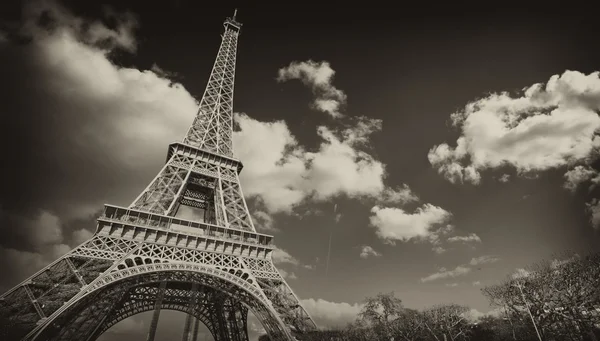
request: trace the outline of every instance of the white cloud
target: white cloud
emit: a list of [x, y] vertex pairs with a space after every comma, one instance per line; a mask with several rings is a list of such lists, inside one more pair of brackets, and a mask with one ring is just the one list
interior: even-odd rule
[[447, 221], [451, 217], [451, 213], [439, 207], [429, 204], [425, 204], [419, 208], [413, 213], [409, 213], [400, 208], [381, 207], [377, 206], [373, 207], [371, 211], [373, 214], [370, 218], [370, 223], [376, 230], [377, 237], [392, 243], [397, 240], [402, 241], [406, 241], [415, 238], [426, 238], [435, 232], [434, 227]]
[[445, 286], [450, 287], [457, 287], [458, 285], [458, 283], [447, 283], [449, 284], [445, 284]]
[[448, 278], [452, 278], [468, 274], [471, 270], [471, 268], [462, 265], [458, 265], [455, 269], [451, 270], [447, 270], [446, 268], [440, 268], [439, 271], [423, 278], [421, 278], [421, 282], [427, 282], [442, 279]]
[[414, 202], [419, 200], [418, 196], [410, 189], [408, 185], [405, 184], [395, 189], [390, 188], [386, 188], [381, 194], [380, 201], [382, 203], [403, 203]]
[[479, 281], [476, 281], [472, 282], [472, 285], [475, 286], [480, 286], [481, 284], [481, 282]]
[[469, 311], [464, 314], [465, 318], [472, 322], [476, 322], [487, 316], [495, 317], [499, 317], [503, 315], [505, 313], [504, 308], [495, 308], [485, 313], [478, 310], [472, 307]]
[[[108, 56], [118, 49], [133, 52], [137, 46], [133, 33], [138, 24], [135, 17], [126, 13], [120, 14], [107, 10], [104, 15], [110, 18], [113, 24], [110, 29], [102, 23], [77, 17], [54, 1], [30, 1], [23, 8], [24, 21], [18, 32], [31, 40], [26, 44], [4, 46], [22, 59], [22, 65], [31, 75], [39, 75], [32, 81], [36, 87], [24, 88], [23, 96], [36, 99], [38, 107], [43, 108], [43, 115], [36, 109], [31, 113], [39, 116], [30, 118], [43, 125], [48, 123], [47, 118], [51, 117], [52, 129], [48, 129], [33, 143], [40, 146], [42, 155], [51, 149], [52, 157], [44, 161], [44, 167], [53, 169], [60, 177], [39, 180], [45, 191], [36, 196], [43, 210], [33, 225], [23, 221], [18, 233], [27, 235], [28, 247], [16, 246], [1, 248], [4, 260], [9, 259], [29, 274], [68, 251], [70, 247], [63, 243], [63, 227], [59, 222], [87, 216], [98, 209], [106, 198], [120, 202], [121, 196], [128, 197], [155, 174], [155, 150], [164, 149], [169, 143], [181, 138], [197, 109], [196, 101], [183, 87], [152, 72], [116, 66]], [[42, 15], [54, 23], [51, 31], [40, 25]], [[88, 236], [84, 230], [74, 232], [74, 240], [79, 241]], [[127, 171], [133, 169], [150, 169], [149, 174]], [[122, 181], [115, 183], [110, 177], [117, 172]], [[95, 170], [82, 176], [82, 168]]]
[[522, 268], [518, 268], [511, 276], [512, 278], [516, 279], [529, 277], [531, 274], [531, 272], [527, 270]]
[[451, 242], [462, 242], [466, 243], [471, 242], [479, 242], [480, 244], [481, 240], [480, 237], [474, 233], [472, 233], [466, 236], [456, 236], [448, 238], [448, 241]]
[[465, 314], [465, 318], [466, 318], [470, 321], [474, 322], [478, 321], [483, 317], [489, 315], [489, 313], [485, 313], [481, 312], [474, 308], [472, 308], [467, 312]]
[[593, 199], [588, 203], [586, 204], [588, 212], [590, 213], [590, 221], [592, 225], [595, 229], [600, 229], [600, 201], [597, 199]]
[[434, 245], [432, 249], [432, 251], [433, 251], [437, 254], [441, 254], [446, 252], [447, 250], [443, 247], [438, 245]]
[[317, 62], [310, 60], [303, 62], [293, 62], [288, 66], [279, 70], [277, 80], [281, 82], [293, 79], [299, 79], [306, 85], [310, 86], [315, 94], [316, 98], [313, 105], [316, 109], [327, 113], [334, 118], [338, 118], [343, 116], [340, 112], [340, 107], [346, 103], [346, 96], [343, 91], [335, 88], [332, 84], [333, 77], [335, 72], [327, 61]]
[[[109, 28], [99, 21], [86, 20], [75, 16], [65, 8], [54, 1], [33, 1], [23, 8], [24, 16], [29, 19], [42, 17], [44, 14], [47, 18], [55, 20], [57, 24], [55, 28], [59, 35], [64, 32], [77, 35], [77, 40], [81, 41], [88, 45], [97, 45], [101, 43], [105, 49], [110, 49], [118, 47], [130, 52], [135, 52], [137, 48], [137, 43], [133, 34], [139, 25], [136, 17], [131, 12], [124, 12], [118, 13], [107, 7], [104, 10], [104, 16], [113, 20], [116, 24], [113, 29]], [[39, 36], [48, 35], [49, 33], [46, 29], [33, 20], [29, 20], [25, 23], [24, 27], [27, 32]]]
[[[17, 233], [26, 235], [24, 237], [29, 240], [30, 245], [36, 248], [48, 245], [53, 245], [62, 242], [63, 239], [62, 228], [60, 220], [57, 216], [49, 212], [43, 210], [39, 212], [38, 218], [26, 221], [22, 224], [19, 224], [24, 228], [20, 231], [16, 232]], [[15, 217], [20, 220], [25, 220], [21, 217]]]
[[382, 256], [382, 254], [373, 249], [371, 246], [365, 245], [361, 248], [360, 258], [365, 258], [365, 259], [369, 257], [378, 257]]
[[77, 246], [86, 241], [92, 238], [93, 234], [93, 233], [86, 229], [81, 229], [74, 231], [72, 234], [73, 243], [76, 247]]
[[510, 175], [508, 174], [504, 174], [497, 180], [503, 183], [505, 183], [509, 181], [510, 179]]
[[278, 269], [279, 273], [284, 277], [282, 278], [294, 280], [298, 278], [294, 272], [289, 272], [282, 269]]
[[561, 75], [552, 76], [544, 88], [541, 84], [536, 84], [526, 89], [523, 96], [515, 98], [510, 97], [507, 93], [493, 94], [468, 104], [463, 111], [451, 115], [455, 125], [461, 129], [461, 135], [458, 139], [454, 148], [445, 143], [432, 147], [428, 156], [430, 163], [451, 182], [470, 182], [476, 184], [480, 182], [480, 171], [510, 165], [516, 168], [520, 174], [551, 169], [583, 162], [596, 157], [595, 151], [600, 145], [600, 139], [595, 134], [600, 127], [600, 118], [597, 113], [600, 108], [600, 80], [598, 72], [585, 75], [576, 71], [566, 71]]
[[600, 182], [600, 174], [594, 169], [588, 166], [578, 165], [564, 174], [565, 182], [564, 187], [572, 192], [576, 190], [579, 185], [591, 180], [592, 183], [596, 185]]
[[253, 223], [257, 230], [267, 232], [275, 232], [279, 230], [273, 226], [274, 220], [272, 216], [266, 212], [259, 210], [254, 210], [252, 214]]
[[472, 258], [469, 264], [472, 266], [476, 266], [476, 265], [492, 263], [499, 261], [500, 259], [499, 257], [488, 255], [483, 255], [485, 256], [475, 257], [477, 258]]
[[[107, 198], [120, 200], [131, 197], [156, 171], [156, 150], [164, 149], [170, 143], [181, 138], [192, 121], [197, 108], [196, 101], [180, 84], [175, 84], [151, 71], [142, 71], [132, 68], [119, 67], [111, 62], [109, 55], [118, 50], [135, 51], [137, 45], [133, 34], [138, 22], [132, 14], [105, 11], [113, 24], [110, 29], [101, 22], [77, 17], [54, 1], [30, 1], [24, 8], [24, 23], [18, 32], [32, 39], [28, 44], [18, 46], [13, 52], [22, 58], [27, 71], [35, 75], [35, 89], [24, 88], [24, 96], [36, 98], [44, 108], [43, 115], [33, 118], [46, 124], [47, 117], [51, 117], [53, 126], [40, 139], [51, 139], [53, 157], [45, 167], [53, 166], [62, 177], [48, 184], [43, 197], [51, 205], [62, 205], [59, 216], [63, 219], [84, 216], [97, 209]], [[94, 179], [81, 180], [81, 167], [98, 168], [97, 174], [112, 173], [103, 177], [96, 175]], [[52, 31], [40, 25], [42, 14], [54, 21]], [[108, 185], [106, 178], [117, 172], [123, 181]], [[134, 179], [128, 178], [132, 169], [148, 169], [148, 174], [137, 172]], [[85, 162], [73, 162], [81, 159], [85, 154]], [[71, 190], [79, 185], [79, 191]]]
[[301, 304], [308, 312], [318, 325], [322, 327], [342, 327], [355, 320], [362, 308], [362, 304], [351, 304], [343, 302], [331, 302], [321, 299], [316, 300], [311, 298], [312, 299], [305, 299], [301, 300]]
[[[11, 243], [24, 245], [18, 245], [10, 246], [3, 243], [12, 244], [4, 239], [0, 245], [0, 266], [6, 279], [15, 278], [20, 281], [33, 274], [54, 260], [60, 257], [72, 249], [71, 247], [63, 242], [62, 223], [58, 217], [51, 213], [41, 210], [35, 218], [31, 219], [18, 216], [12, 216], [3, 211], [0, 211], [1, 220], [5, 223], [10, 222], [21, 228], [12, 232], [12, 237], [17, 238]], [[1, 283], [4, 284], [14, 285], [18, 283]]]
[[454, 232], [456, 228], [450, 224], [445, 224], [447, 225], [431, 230], [429, 235], [428, 235], [426, 240], [430, 242], [433, 245], [432, 250], [437, 254], [441, 254], [447, 251], [441, 244], [444, 237]]
[[342, 215], [341, 213], [337, 213], [336, 215], [335, 213], [334, 219], [336, 223], [340, 223], [339, 222], [341, 219]]
[[275, 264], [282, 264], [286, 263], [294, 265], [299, 265], [299, 261], [288, 253], [288, 252], [282, 249], [278, 248], [277, 248], [273, 251], [272, 255], [272, 259]]
[[384, 182], [386, 175], [385, 166], [369, 154], [358, 148], [368, 142], [368, 136], [381, 128], [381, 121], [364, 118], [358, 118], [351, 127], [338, 131], [321, 125], [316, 131], [322, 142], [317, 152], [309, 152], [300, 146], [283, 121], [261, 122], [253, 119], [244, 114], [237, 114], [236, 118], [241, 130], [234, 133], [235, 155], [244, 161], [245, 167], [240, 176], [246, 196], [259, 198], [268, 213], [281, 212], [289, 213], [305, 200], [324, 201], [341, 194], [351, 197], [368, 197], [385, 202], [404, 202], [415, 200], [415, 196], [405, 184], [394, 191], [385, 187]]

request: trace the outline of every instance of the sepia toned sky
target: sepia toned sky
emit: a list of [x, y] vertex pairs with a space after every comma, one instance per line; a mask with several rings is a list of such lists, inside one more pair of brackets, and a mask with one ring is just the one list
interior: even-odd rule
[[[259, 231], [273, 234], [279, 249], [274, 260], [311, 315], [322, 326], [342, 325], [354, 319], [364, 297], [393, 290], [407, 307], [420, 308], [451, 302], [467, 305], [482, 314], [492, 309], [479, 290], [536, 261], [567, 250], [584, 253], [600, 249], [600, 206], [597, 202], [600, 92], [595, 21], [578, 12], [551, 13], [537, 8], [502, 8], [492, 13], [471, 8], [416, 8], [404, 11], [334, 5], [274, 6], [225, 3], [208, 7], [182, 0], [155, 4], [139, 1], [105, 1], [82, 5], [74, 1], [32, 1], [0, 5], [1, 142], [4, 147], [0, 209], [0, 288], [7, 289], [93, 235], [96, 217], [104, 203], [127, 206], [157, 173], [164, 161], [168, 143], [181, 140], [193, 118], [220, 43], [221, 23], [238, 6], [238, 20], [244, 24], [239, 42], [234, 105], [237, 130], [234, 135], [234, 154], [245, 164], [240, 179]], [[105, 340], [145, 339], [148, 313], [125, 320], [104, 335]], [[167, 313], [158, 335], [176, 334], [183, 324], [180, 313]], [[252, 322], [253, 337], [261, 327]]]

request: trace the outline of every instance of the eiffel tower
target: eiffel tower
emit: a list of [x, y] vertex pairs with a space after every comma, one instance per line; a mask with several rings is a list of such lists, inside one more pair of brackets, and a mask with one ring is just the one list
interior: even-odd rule
[[273, 263], [273, 236], [257, 233], [244, 199], [239, 179], [242, 163], [233, 157], [232, 139], [233, 127], [233, 94], [237, 43], [242, 24], [237, 21], [235, 11], [233, 16], [225, 19], [220, 48], [196, 116], [183, 141], [169, 144], [166, 162], [158, 174], [128, 208], [105, 204], [93, 237], [0, 296], [0, 340], [95, 340], [112, 326], [126, 318], [147, 311], [153, 312], [147, 340], [153, 341], [161, 309], [177, 310], [186, 314], [182, 340], [195, 340], [201, 321], [218, 341], [248, 341], [247, 317], [249, 309], [261, 323], [271, 340], [295, 340], [295, 336], [316, 329], [315, 324]]

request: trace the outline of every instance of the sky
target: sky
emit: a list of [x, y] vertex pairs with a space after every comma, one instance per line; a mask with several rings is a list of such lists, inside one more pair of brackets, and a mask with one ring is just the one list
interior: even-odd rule
[[[471, 8], [418, 8], [409, 11], [332, 5], [284, 7], [223, 2], [205, 9], [192, 0], [153, 4], [131, 0], [81, 3], [73, 1], [33, 1], [0, 5], [0, 69], [4, 157], [0, 209], [0, 288], [4, 291], [93, 235], [95, 220], [104, 203], [127, 206], [152, 179], [164, 163], [168, 144], [182, 139], [195, 114], [219, 46], [223, 20], [238, 7], [238, 20], [244, 24], [239, 40], [234, 105], [235, 116], [234, 153], [244, 164], [240, 179], [258, 230], [273, 235], [279, 249], [273, 259], [307, 310], [320, 326], [338, 326], [354, 320], [365, 297], [393, 290], [406, 306], [419, 309], [442, 303], [460, 303], [484, 313], [492, 309], [479, 289], [498, 282], [521, 268], [564, 251], [586, 253], [600, 250], [599, 164], [600, 84], [595, 20], [584, 13], [566, 10], [556, 14], [542, 8], [500, 8], [493, 12]], [[110, 340], [145, 338], [148, 314], [127, 319], [106, 333]], [[167, 313], [158, 333], [179, 329], [180, 315]], [[251, 320], [251, 330], [261, 329]]]

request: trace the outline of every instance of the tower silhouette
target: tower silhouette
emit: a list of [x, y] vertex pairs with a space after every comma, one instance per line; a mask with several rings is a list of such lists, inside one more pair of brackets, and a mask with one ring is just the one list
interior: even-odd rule
[[184, 325], [184, 340], [195, 340], [200, 321], [208, 328], [216, 341], [247, 341], [247, 316], [249, 309], [256, 316], [272, 340], [293, 340], [295, 334], [313, 330], [317, 327], [272, 262], [273, 236], [256, 232], [243, 195], [239, 179], [242, 163], [234, 158], [232, 145], [234, 80], [237, 44], [242, 24], [237, 21], [236, 13], [225, 20], [221, 44], [196, 117], [183, 140], [169, 145], [166, 164], [129, 207], [106, 205], [98, 221], [94, 236], [0, 296], [0, 340], [95, 340], [104, 332], [123, 319], [145, 311], [154, 311], [147, 340], [153, 340], [161, 309], [177, 310], [188, 314]]

